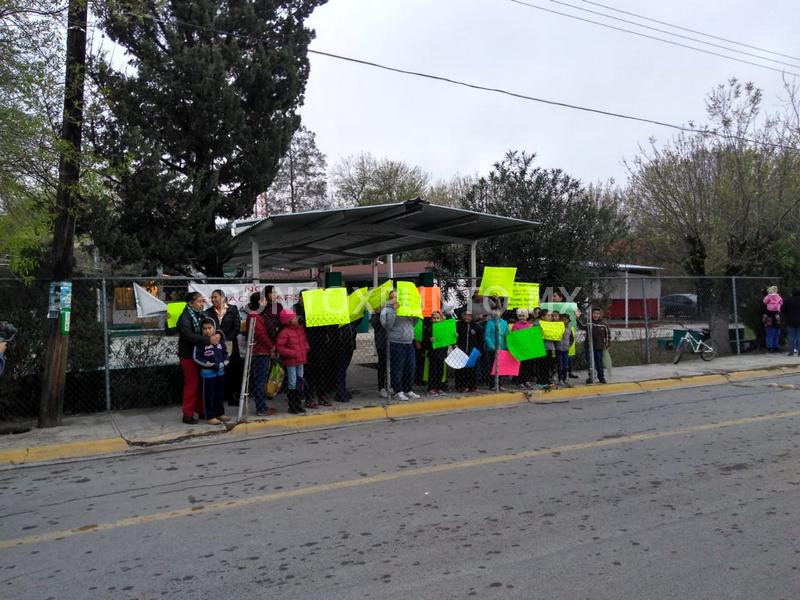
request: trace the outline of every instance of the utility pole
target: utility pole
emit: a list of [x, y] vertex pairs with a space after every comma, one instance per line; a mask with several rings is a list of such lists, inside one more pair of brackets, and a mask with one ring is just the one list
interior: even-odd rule
[[[58, 181], [52, 255], [52, 281], [68, 281], [72, 277], [74, 233], [76, 220], [75, 207], [79, 183], [85, 82], [88, 0], [70, 0], [68, 8], [68, 23], [66, 52], [65, 85]], [[48, 319], [47, 345], [38, 423], [38, 427], [52, 427], [60, 425], [63, 405], [69, 337], [62, 334], [59, 319]]]

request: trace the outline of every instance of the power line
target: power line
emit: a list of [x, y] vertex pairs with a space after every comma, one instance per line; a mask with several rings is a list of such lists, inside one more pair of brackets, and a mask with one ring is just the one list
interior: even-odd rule
[[678, 25], [648, 17], [589, 0], [582, 0], [583, 2], [593, 5], [648, 21], [653, 22], [703, 36], [748, 48], [795, 60], [800, 60], [800, 57], [793, 56], [770, 50], [722, 37], [706, 33]]
[[578, 10], [628, 24], [687, 40], [743, 55], [795, 68], [800, 68], [800, 64], [791, 63], [736, 49], [731, 47], [702, 40], [692, 36], [688, 36], [651, 26], [642, 24], [631, 20], [625, 19], [593, 10], [585, 8], [559, 0], [548, 0], [549, 2]]
[[627, 29], [551, 9], [531, 4], [522, 0], [507, 0], [510, 2], [534, 9], [558, 15], [607, 28], [658, 41], [711, 55], [781, 73], [796, 76], [800, 76], [800, 74], [793, 72], [733, 57], [723, 54], [674, 41]]
[[[716, 136], [779, 149], [800, 152], [800, 148], [769, 142], [756, 140], [742, 136], [722, 133], [715, 130], [701, 129], [679, 125], [644, 117], [640, 117], [584, 106], [527, 95], [502, 89], [462, 81], [442, 76], [394, 67], [374, 62], [308, 48], [307, 53], [397, 73], [433, 80], [478, 90], [491, 92], [529, 101], [627, 120], [652, 124], [685, 132]], [[264, 42], [261, 38], [232, 32], [175, 19], [161, 19], [152, 15], [141, 13], [131, 13], [126, 11], [124, 14], [145, 19], [164, 24], [175, 24], [256, 42]]]

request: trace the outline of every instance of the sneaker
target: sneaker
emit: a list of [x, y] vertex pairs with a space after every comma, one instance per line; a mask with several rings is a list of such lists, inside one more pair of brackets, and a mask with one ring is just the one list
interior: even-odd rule
[[428, 396], [433, 397], [439, 396], [440, 394], [437, 390], [433, 389], [428, 391]]
[[264, 411], [260, 411], [255, 414], [258, 416], [272, 416], [276, 414], [277, 414], [277, 409], [273, 408], [268, 408], [268, 409]]
[[207, 422], [210, 425], [218, 425], [222, 424], [222, 421], [217, 418], [210, 418], [212, 419], [208, 419]]
[[569, 373], [568, 377], [570, 378], [577, 379], [580, 377], [578, 375], [573, 373]]
[[198, 420], [193, 417], [183, 416], [182, 423], [187, 424], [193, 425], [198, 423]]
[[224, 423], [225, 422], [229, 422], [231, 419], [232, 418], [226, 415], [219, 415], [217, 418]]
[[328, 400], [324, 398], [320, 398], [318, 404], [321, 406], [325, 406], [329, 407], [332, 406], [332, 403]]
[[405, 394], [409, 399], [419, 399], [420, 397], [420, 395], [412, 391], [410, 391]]
[[394, 399], [398, 401], [402, 401], [404, 402], [409, 400], [408, 396], [402, 392], [397, 392], [399, 393], [394, 394]]
[[383, 398], [387, 398], [388, 397], [388, 393], [386, 389], [384, 388], [382, 388], [379, 392], [379, 396]]
[[312, 400], [307, 400], [304, 406], [308, 409], [316, 409], [320, 406], [319, 405], [316, 401]]
[[599, 378], [599, 383], [604, 384], [606, 384], [607, 383], [605, 379], [606, 378]]

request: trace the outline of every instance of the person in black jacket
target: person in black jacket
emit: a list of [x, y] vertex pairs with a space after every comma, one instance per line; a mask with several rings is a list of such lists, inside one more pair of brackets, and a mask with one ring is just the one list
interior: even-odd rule
[[335, 352], [335, 400], [338, 402], [350, 402], [351, 398], [350, 394], [346, 389], [346, 381], [347, 371], [352, 359], [356, 346], [356, 340], [358, 321], [357, 321], [338, 327], [337, 346]]
[[200, 367], [193, 359], [194, 349], [198, 344], [219, 344], [223, 337], [217, 333], [210, 336], [203, 335], [201, 329], [201, 323], [204, 317], [204, 298], [200, 292], [190, 292], [185, 296], [186, 306], [178, 319], [177, 326], [179, 336], [178, 343], [178, 354], [184, 380], [183, 397], [182, 402], [183, 422], [187, 424], [196, 424], [195, 413], [200, 414], [204, 418], [202, 403], [199, 392], [200, 382]]
[[783, 316], [787, 329], [789, 350], [788, 355], [790, 356], [797, 355], [800, 351], [800, 289], [796, 288], [792, 290], [792, 295], [786, 299], [782, 307]]
[[227, 298], [221, 289], [212, 290], [211, 299], [212, 306], [205, 311], [206, 316], [214, 321], [216, 330], [222, 333], [230, 363], [226, 371], [225, 398], [230, 406], [238, 406], [238, 399], [243, 371], [243, 363], [239, 351], [238, 339], [241, 329], [241, 318], [237, 307], [227, 304]]
[[[473, 349], [477, 348], [480, 343], [482, 336], [480, 327], [473, 320], [473, 313], [469, 310], [464, 310], [457, 324], [457, 345], [465, 354], [470, 355]], [[459, 369], [455, 371], [455, 384], [457, 392], [472, 392], [477, 390], [477, 367]]]

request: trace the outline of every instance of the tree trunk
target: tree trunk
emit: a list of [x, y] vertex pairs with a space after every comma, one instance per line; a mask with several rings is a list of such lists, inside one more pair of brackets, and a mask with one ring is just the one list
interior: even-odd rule
[[[66, 281], [72, 277], [75, 218], [75, 199], [78, 194], [83, 113], [86, 54], [87, 0], [69, 0], [64, 105], [61, 139], [63, 144], [59, 162], [59, 174], [52, 254], [53, 269], [52, 281]], [[61, 334], [59, 319], [52, 319], [49, 324], [47, 335], [47, 346], [44, 367], [44, 375], [38, 423], [38, 427], [52, 427], [60, 425], [62, 413], [69, 341], [68, 336]]]

